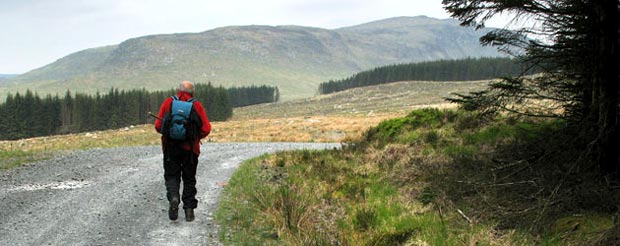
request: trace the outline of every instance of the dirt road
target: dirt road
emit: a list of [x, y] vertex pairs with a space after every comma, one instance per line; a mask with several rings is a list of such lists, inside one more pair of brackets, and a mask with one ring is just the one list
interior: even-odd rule
[[159, 146], [88, 150], [0, 172], [0, 245], [217, 245], [218, 227], [213, 220], [213, 214], [217, 205], [217, 199], [222, 188], [219, 184], [228, 180], [236, 167], [244, 160], [269, 152], [282, 150], [306, 148], [312, 149], [335, 148], [338, 144], [266, 143], [217, 143], [203, 145], [197, 173], [198, 205], [195, 222], [184, 222], [182, 210], [178, 221], [172, 222], [168, 220], [163, 178], [162, 155]]

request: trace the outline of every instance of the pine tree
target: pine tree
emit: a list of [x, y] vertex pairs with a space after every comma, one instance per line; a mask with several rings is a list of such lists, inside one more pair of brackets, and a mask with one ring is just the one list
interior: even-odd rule
[[[0, 126], [3, 130], [0, 134], [0, 139], [14, 139], [55, 134], [62, 134], [87, 131], [110, 129], [153, 122], [151, 118], [147, 116], [147, 112], [157, 113], [162, 102], [168, 97], [177, 93], [175, 89], [150, 92], [144, 89], [122, 90], [111, 88], [108, 93], [91, 95], [78, 93], [74, 94], [67, 90], [63, 97], [47, 95], [43, 100], [36, 94], [29, 90], [23, 95], [17, 92], [15, 95], [9, 94], [5, 102], [0, 104], [0, 114], [5, 116], [0, 118]], [[230, 92], [237, 93], [236, 100], [247, 103], [258, 103], [271, 102], [278, 99], [277, 87], [262, 86], [238, 87], [231, 89], [220, 87], [215, 88], [210, 84], [195, 84], [195, 96], [204, 106], [211, 120], [222, 121], [232, 118], [233, 108], [233, 100]]]
[[545, 71], [544, 76], [535, 79], [515, 78], [508, 78], [501, 82], [493, 84], [490, 89], [470, 96], [464, 96], [461, 102], [475, 109], [486, 111], [505, 110], [528, 115], [533, 113], [510, 106], [524, 98], [554, 101], [562, 106], [562, 114], [545, 115], [551, 117], [561, 117], [572, 123], [578, 132], [574, 137], [583, 139], [585, 143], [581, 160], [592, 160], [602, 173], [620, 177], [620, 152], [616, 150], [620, 143], [620, 132], [618, 125], [620, 116], [620, 62], [618, 51], [620, 40], [618, 32], [620, 23], [620, 0], [542, 0], [520, 1], [490, 0], [444, 0], [443, 3], [452, 16], [462, 21], [462, 25], [469, 25], [481, 28], [489, 18], [501, 13], [514, 14], [518, 17], [531, 17], [539, 21], [541, 28], [512, 30], [500, 29], [484, 35], [481, 40], [484, 44], [497, 46], [505, 52], [524, 51], [522, 57]]

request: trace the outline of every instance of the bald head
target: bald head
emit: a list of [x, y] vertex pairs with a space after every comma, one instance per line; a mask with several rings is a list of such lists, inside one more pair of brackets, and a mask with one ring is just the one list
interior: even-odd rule
[[182, 81], [179, 86], [178, 89], [179, 92], [186, 92], [193, 95], [194, 91], [194, 86], [192, 82], [188, 81]]

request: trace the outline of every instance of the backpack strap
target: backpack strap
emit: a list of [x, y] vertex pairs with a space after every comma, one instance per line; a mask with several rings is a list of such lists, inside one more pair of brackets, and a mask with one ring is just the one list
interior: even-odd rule
[[[175, 95], [170, 97], [172, 98], [172, 99], [176, 101], [181, 100]], [[196, 101], [194, 98], [191, 98], [186, 101], [192, 103]]]

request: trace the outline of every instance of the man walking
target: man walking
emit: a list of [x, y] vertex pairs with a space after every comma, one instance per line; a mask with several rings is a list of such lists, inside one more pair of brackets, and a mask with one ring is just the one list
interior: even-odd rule
[[164, 156], [164, 176], [167, 193], [167, 198], [169, 202], [169, 216], [170, 220], [176, 220], [178, 217], [178, 208], [180, 201], [179, 191], [181, 179], [183, 182], [182, 202], [186, 221], [194, 221], [194, 210], [197, 206], [198, 201], [195, 197], [197, 192], [196, 187], [196, 180], [195, 176], [200, 152], [200, 140], [210, 134], [211, 126], [203, 106], [201, 103], [193, 99], [194, 89], [194, 84], [188, 81], [182, 81], [177, 90], [177, 95], [167, 98], [161, 105], [158, 117], [155, 122], [155, 129], [162, 134], [162, 145]]

